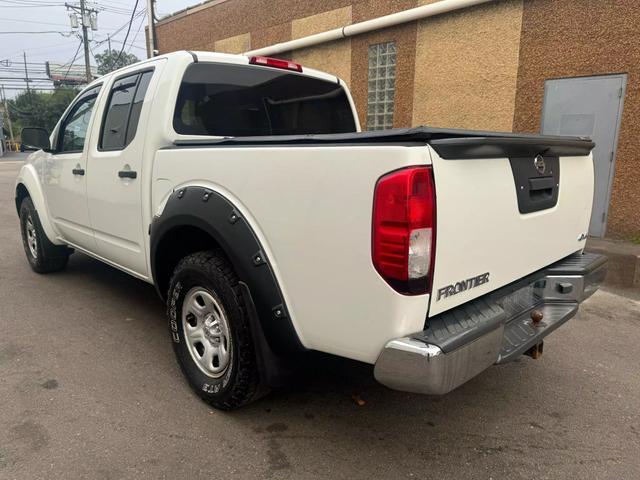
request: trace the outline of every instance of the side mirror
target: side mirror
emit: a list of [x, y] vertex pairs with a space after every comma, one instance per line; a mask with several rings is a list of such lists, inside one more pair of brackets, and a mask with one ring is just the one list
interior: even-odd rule
[[51, 147], [48, 133], [45, 129], [37, 127], [24, 127], [21, 132], [22, 145], [24, 145], [24, 150], [36, 150], [41, 149], [45, 151], [50, 151]]

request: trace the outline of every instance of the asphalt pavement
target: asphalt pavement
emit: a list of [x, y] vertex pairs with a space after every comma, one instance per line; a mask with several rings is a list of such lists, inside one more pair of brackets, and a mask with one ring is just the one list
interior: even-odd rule
[[14, 162], [18, 161], [21, 162], [25, 161], [29, 154], [29, 152], [21, 152], [5, 151], [1, 157], [0, 155], [0, 162]]
[[[310, 359], [301, 379], [250, 406], [231, 413], [216, 412], [192, 394], [177, 367], [170, 344], [163, 307], [153, 287], [78, 253], [73, 255], [67, 269], [59, 274], [39, 275], [29, 270], [20, 239], [12, 189], [20, 163], [3, 159], [0, 170], [0, 479], [118, 479], [123, 478], [322, 479], [640, 479], [640, 297], [637, 293], [600, 291], [584, 304], [578, 315], [546, 340], [544, 357], [535, 361], [525, 357], [515, 363], [493, 367], [445, 397], [426, 397], [387, 390], [373, 380], [371, 366], [319, 354]], [[365, 402], [361, 407], [351, 398], [355, 392]]]

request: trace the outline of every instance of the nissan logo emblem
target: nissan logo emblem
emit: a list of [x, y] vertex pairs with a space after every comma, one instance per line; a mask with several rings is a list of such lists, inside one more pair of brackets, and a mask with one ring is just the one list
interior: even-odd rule
[[545, 173], [546, 167], [545, 161], [542, 155], [537, 155], [534, 159], [534, 165], [539, 174], [541, 174], [541, 175]]

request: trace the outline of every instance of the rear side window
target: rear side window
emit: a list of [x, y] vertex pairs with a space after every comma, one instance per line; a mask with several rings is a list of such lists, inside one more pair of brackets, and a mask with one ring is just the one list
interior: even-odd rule
[[116, 80], [112, 87], [104, 117], [99, 145], [101, 150], [120, 150], [129, 145], [135, 136], [143, 102], [153, 71], [141, 72]]
[[236, 136], [250, 136], [342, 133], [355, 132], [356, 128], [350, 103], [344, 90], [338, 83], [321, 80], [295, 73], [268, 68], [210, 63], [196, 63], [187, 67], [179, 92], [174, 114], [173, 125], [176, 133], [189, 135]]

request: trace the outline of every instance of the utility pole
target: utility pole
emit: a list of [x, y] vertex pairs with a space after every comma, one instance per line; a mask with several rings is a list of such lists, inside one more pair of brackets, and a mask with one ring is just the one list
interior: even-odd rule
[[97, 30], [97, 17], [98, 11], [91, 8], [87, 8], [86, 4], [86, 0], [79, 0], [79, 6], [73, 4], [65, 3], [66, 10], [75, 12], [71, 14], [71, 25], [73, 29], [78, 27], [76, 18], [79, 18], [82, 29], [82, 40], [84, 48], [85, 66], [85, 74], [87, 83], [92, 82], [92, 76], [90, 62], [90, 60], [88, 29]]
[[88, 21], [89, 15], [85, 9], [85, 0], [80, 0], [80, 13], [82, 21], [82, 32], [84, 48], [85, 66], [86, 75], [87, 83], [90, 83], [92, 81], [92, 77], [90, 65], [89, 49], [88, 36], [88, 28], [87, 24], [91, 22]]
[[26, 83], [27, 93], [30, 94], [29, 80], [27, 67], [26, 54], [27, 53], [23, 52], [24, 65], [25, 75], [25, 79]]
[[4, 111], [6, 116], [10, 134], [12, 144], [15, 144], [15, 140], [13, 132], [12, 125], [10, 117], [10, 113], [8, 107], [5, 93], [4, 86], [1, 86], [2, 100], [3, 98], [4, 107]]
[[156, 54], [156, 41], [154, 15], [154, 0], [147, 0], [148, 27], [148, 47], [149, 57], [154, 57]]
[[111, 43], [110, 34], [108, 34], [108, 50], [110, 54], [111, 51]]

